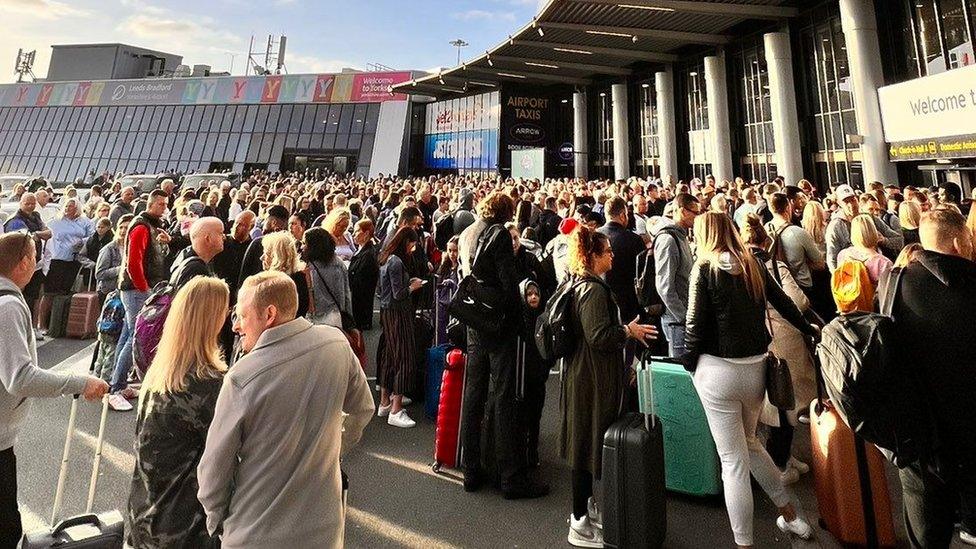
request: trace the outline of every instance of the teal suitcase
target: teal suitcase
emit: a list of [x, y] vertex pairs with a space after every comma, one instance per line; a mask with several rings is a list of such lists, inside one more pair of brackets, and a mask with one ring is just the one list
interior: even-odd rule
[[721, 468], [715, 444], [710, 431], [703, 408], [689, 372], [673, 359], [654, 357], [651, 361], [651, 372], [653, 376], [653, 392], [657, 414], [663, 424], [665, 464], [665, 482], [667, 490], [695, 496], [712, 496], [722, 493]]

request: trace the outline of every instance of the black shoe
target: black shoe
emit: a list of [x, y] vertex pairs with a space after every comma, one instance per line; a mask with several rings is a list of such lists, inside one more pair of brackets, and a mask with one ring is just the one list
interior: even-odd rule
[[480, 471], [465, 471], [463, 481], [463, 485], [465, 492], [475, 492], [480, 490], [483, 486], [485, 482], [485, 475]]
[[548, 495], [550, 491], [550, 486], [544, 482], [532, 479], [526, 479], [503, 490], [503, 495], [506, 500], [527, 499], [532, 499], [542, 497]]

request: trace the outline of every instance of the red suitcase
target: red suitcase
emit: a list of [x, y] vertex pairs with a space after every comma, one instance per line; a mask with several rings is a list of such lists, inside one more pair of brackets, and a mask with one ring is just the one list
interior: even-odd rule
[[459, 436], [465, 377], [465, 356], [460, 349], [453, 349], [448, 353], [441, 386], [435, 438], [435, 445], [433, 470], [438, 473], [442, 467], [457, 468], [460, 462], [461, 446], [461, 441]]
[[97, 325], [100, 313], [99, 295], [95, 292], [83, 292], [72, 295], [65, 334], [70, 338], [83, 339], [93, 338], [97, 333]]

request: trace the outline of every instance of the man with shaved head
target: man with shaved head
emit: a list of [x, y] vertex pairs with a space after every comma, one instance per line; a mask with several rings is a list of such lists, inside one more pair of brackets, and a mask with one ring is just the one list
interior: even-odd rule
[[215, 276], [210, 264], [214, 258], [223, 250], [224, 243], [223, 230], [223, 224], [217, 217], [203, 217], [194, 221], [189, 230], [189, 235], [191, 244], [179, 253], [174, 261], [169, 282], [178, 289], [197, 276]]

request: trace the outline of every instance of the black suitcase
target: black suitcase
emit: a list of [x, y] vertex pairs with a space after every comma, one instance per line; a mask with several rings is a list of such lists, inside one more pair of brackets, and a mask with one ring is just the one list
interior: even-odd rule
[[122, 514], [117, 510], [96, 514], [91, 512], [93, 506], [108, 411], [108, 394], [103, 398], [100, 424], [85, 513], [58, 521], [67, 474], [71, 443], [74, 434], [77, 409], [79, 397], [76, 395], [73, 400], [69, 417], [68, 428], [52, 513], [51, 527], [27, 533], [23, 539], [21, 549], [122, 549], [124, 537], [124, 522]]
[[605, 433], [602, 453], [603, 519], [603, 541], [606, 548], [657, 548], [663, 545], [667, 529], [663, 433], [662, 425], [653, 413], [653, 393], [650, 389], [650, 370], [643, 361], [638, 368], [640, 413], [629, 413], [610, 426]]

